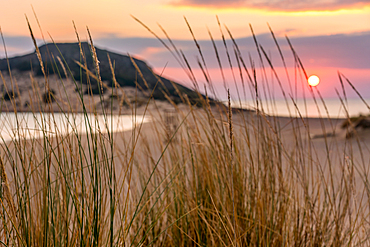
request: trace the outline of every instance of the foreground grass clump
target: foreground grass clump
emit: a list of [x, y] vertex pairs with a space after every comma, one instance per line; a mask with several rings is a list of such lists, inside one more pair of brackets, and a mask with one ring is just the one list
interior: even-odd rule
[[[101, 102], [90, 109], [84, 105], [94, 96], [79, 92], [83, 108], [83, 132], [77, 125], [75, 111], [71, 106], [65, 123], [72, 130], [66, 134], [60, 125], [55, 124], [54, 112], [60, 102], [49, 100], [45, 101], [42, 95], [44, 89], [35, 89], [32, 93], [39, 97], [40, 107], [52, 113], [48, 115], [33, 111], [35, 118], [41, 114], [41, 120], [37, 123], [41, 130], [41, 137], [37, 139], [21, 138], [31, 130], [21, 128], [22, 115], [17, 113], [14, 102], [14, 112], [18, 128], [13, 130], [14, 138], [1, 144], [0, 167], [0, 243], [6, 246], [191, 246], [321, 246], [368, 245], [369, 227], [368, 219], [370, 204], [366, 153], [357, 157], [356, 148], [361, 150], [361, 141], [330, 138], [324, 135], [321, 143], [311, 139], [310, 120], [303, 117], [297, 108], [298, 116], [283, 119], [264, 115], [262, 94], [254, 67], [247, 68], [236, 44], [234, 48], [238, 57], [240, 71], [255, 100], [255, 112], [231, 109], [229, 96], [229, 105], [217, 104], [212, 105], [200, 95], [201, 107], [194, 107], [184, 94], [182, 104], [168, 103], [164, 110], [157, 101], [152, 101], [150, 96], [142, 107], [135, 106], [135, 100], [122, 99], [126, 107], [130, 107], [133, 119], [138, 113], [152, 118], [151, 124], [140, 123], [129, 131], [117, 133], [112, 131], [112, 120], [115, 116], [114, 111]], [[319, 119], [321, 130], [335, 132], [337, 127], [331, 120]], [[96, 61], [95, 78], [99, 81], [98, 59], [91, 45], [91, 56]], [[96, 112], [98, 107], [105, 121], [98, 121]], [[57, 96], [65, 93], [62, 85], [61, 91], [52, 93]], [[30, 102], [30, 109], [35, 109], [38, 102]], [[80, 89], [80, 82], [74, 80], [75, 88]], [[200, 88], [193, 76], [194, 88]], [[316, 100], [316, 94], [312, 88], [311, 94]], [[276, 71], [270, 62], [269, 70]], [[45, 73], [44, 78], [48, 86], [48, 77]], [[299, 70], [304, 74], [302, 63]], [[63, 86], [63, 79], [69, 76], [60, 77]], [[111, 65], [113, 81], [114, 70]], [[52, 131], [50, 125], [56, 125]]]

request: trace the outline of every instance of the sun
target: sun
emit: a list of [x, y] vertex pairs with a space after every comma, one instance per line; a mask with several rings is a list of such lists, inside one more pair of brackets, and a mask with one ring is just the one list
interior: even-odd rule
[[313, 87], [318, 85], [320, 82], [320, 78], [316, 75], [311, 75], [308, 79], [308, 84]]

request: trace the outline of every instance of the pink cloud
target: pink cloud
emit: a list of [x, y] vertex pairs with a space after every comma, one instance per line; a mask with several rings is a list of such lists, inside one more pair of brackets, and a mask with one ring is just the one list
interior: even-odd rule
[[[346, 76], [361, 94], [365, 98], [370, 98], [370, 93], [368, 89], [370, 82], [367, 78], [370, 78], [370, 70], [366, 69], [322, 67], [312, 67], [308, 66], [305, 68], [307, 75], [315, 74], [319, 76], [321, 82], [316, 88], [324, 98], [337, 98], [336, 89], [342, 94], [342, 89], [338, 75], [338, 71]], [[268, 94], [268, 89], [277, 98], [282, 98], [283, 96], [281, 91], [283, 90], [288, 98], [291, 96], [295, 98], [302, 98], [304, 95], [310, 99], [310, 95], [309, 87], [302, 72], [290, 67], [288, 69], [290, 85], [284, 68], [275, 68], [282, 86], [282, 90], [281, 89], [276, 79], [267, 66], [265, 70], [267, 76], [267, 80], [263, 79], [264, 73], [262, 69], [256, 69], [258, 83], [260, 91], [260, 95]], [[230, 68], [224, 68], [223, 72], [226, 79], [226, 88], [230, 90], [234, 99], [238, 99], [238, 90], [241, 98], [244, 98], [243, 86], [240, 79], [238, 68], [233, 69], [236, 80], [236, 85], [235, 85], [232, 72]], [[192, 87], [192, 82], [182, 68], [167, 67], [164, 71], [163, 76], [173, 80], [179, 82], [188, 87]], [[211, 67], [208, 71], [214, 87], [220, 99], [226, 99], [226, 93], [220, 69]], [[204, 86], [207, 86], [208, 93], [211, 92], [201, 69], [193, 68], [192, 70], [197, 80], [200, 89], [203, 93]], [[251, 98], [253, 93], [250, 89], [252, 85], [244, 72], [244, 79], [247, 98]], [[358, 97], [348, 83], [344, 80], [344, 86], [348, 97], [354, 98]], [[162, 68], [155, 68], [156, 72], [164, 70]], [[295, 72], [297, 72], [298, 77], [295, 80]], [[297, 95], [294, 94], [297, 87]]]
[[370, 6], [370, 0], [333, 0], [335, 1], [327, 0], [296, 1], [286, 0], [220, 0], [179, 0], [172, 3], [173, 5], [186, 6], [204, 7], [223, 8], [240, 8], [240, 7], [256, 9], [264, 9], [278, 11], [330, 11], [342, 9], [355, 8], [361, 8], [365, 6]]

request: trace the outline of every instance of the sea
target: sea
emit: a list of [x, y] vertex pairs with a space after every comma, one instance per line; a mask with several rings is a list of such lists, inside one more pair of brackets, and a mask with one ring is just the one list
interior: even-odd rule
[[84, 114], [80, 113], [74, 114], [52, 113], [23, 113], [5, 112], [0, 114], [0, 143], [18, 139], [21, 138], [27, 139], [43, 137], [45, 135], [51, 136], [59, 134], [60, 135], [64, 135], [73, 132], [83, 134], [89, 132], [98, 132], [102, 133], [127, 131], [133, 129], [136, 125], [150, 121], [150, 117], [146, 116], [135, 116], [119, 115], [108, 116], [89, 114]]
[[[370, 105], [370, 99], [358, 99], [360, 98], [343, 100], [333, 98], [329, 98], [322, 101], [319, 99], [314, 100], [312, 99], [298, 99], [294, 101], [290, 99], [286, 100], [282, 99], [268, 100], [260, 100], [258, 106], [259, 110], [269, 115], [276, 116], [310, 117], [313, 118], [323, 117], [338, 118], [344, 118], [362, 115], [370, 115], [370, 109], [368, 105]], [[255, 110], [257, 109], [257, 105], [255, 101], [251, 100], [244, 101], [233, 101], [231, 106]]]
[[[103, 133], [110, 132], [118, 132], [131, 130], [138, 124], [151, 121], [150, 117], [138, 116], [119, 115], [108, 116], [89, 114], [85, 114], [41, 113], [8, 113], [4, 112], [0, 114], [0, 143], [23, 138], [27, 139], [34, 138], [39, 138], [46, 134], [50, 136], [60, 134], [64, 135], [73, 132], [77, 132], [83, 134], [90, 130]], [[299, 99], [294, 101], [290, 100], [276, 99], [278, 100], [260, 100], [258, 106], [259, 110], [269, 115], [276, 116], [310, 117], [313, 118], [319, 117], [342, 118], [361, 115], [369, 115], [370, 111], [364, 101], [370, 103], [370, 99], [360, 100], [362, 99], [349, 99], [342, 102], [338, 99], [325, 99], [323, 104], [320, 99], [315, 102], [313, 99]], [[232, 102], [232, 106], [255, 110], [257, 106], [255, 102], [251, 100], [249, 101], [236, 101]]]

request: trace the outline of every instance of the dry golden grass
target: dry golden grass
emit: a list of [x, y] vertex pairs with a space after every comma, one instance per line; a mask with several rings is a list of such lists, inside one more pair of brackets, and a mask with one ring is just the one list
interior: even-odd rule
[[[171, 111], [160, 109], [159, 103], [148, 99], [141, 113], [152, 118], [153, 122], [137, 125], [132, 131], [116, 133], [95, 131], [101, 127], [94, 118], [88, 117], [88, 111], [84, 108], [86, 135], [75, 130], [68, 134], [60, 133], [49, 135], [41, 121], [42, 137], [38, 139], [15, 138], [1, 146], [0, 173], [1, 177], [0, 192], [0, 243], [5, 246], [173, 246], [328, 246], [369, 245], [369, 221], [368, 151], [359, 138], [349, 139], [328, 136], [324, 133], [338, 131], [338, 123], [331, 119], [281, 118], [268, 116], [262, 111], [257, 78], [250, 77], [256, 72], [251, 68], [244, 76], [255, 96], [256, 112], [246, 112], [234, 110], [221, 104], [211, 106], [208, 99], [203, 98], [201, 107], [192, 106], [184, 95], [184, 104], [171, 106]], [[311, 139], [312, 130], [318, 126], [324, 134], [320, 140]], [[53, 121], [53, 107], [51, 103], [41, 106], [51, 111], [42, 121]], [[247, 68], [235, 45], [240, 71]], [[114, 115], [103, 106], [101, 114], [108, 120]], [[130, 110], [135, 118], [135, 103]], [[181, 62], [188, 64], [184, 55]], [[40, 91], [34, 90], [35, 95], [41, 95]], [[271, 62], [269, 70], [275, 72]], [[92, 48], [95, 62], [97, 57]], [[72, 119], [68, 123], [74, 127]], [[48, 78], [45, 74], [46, 86]]]

